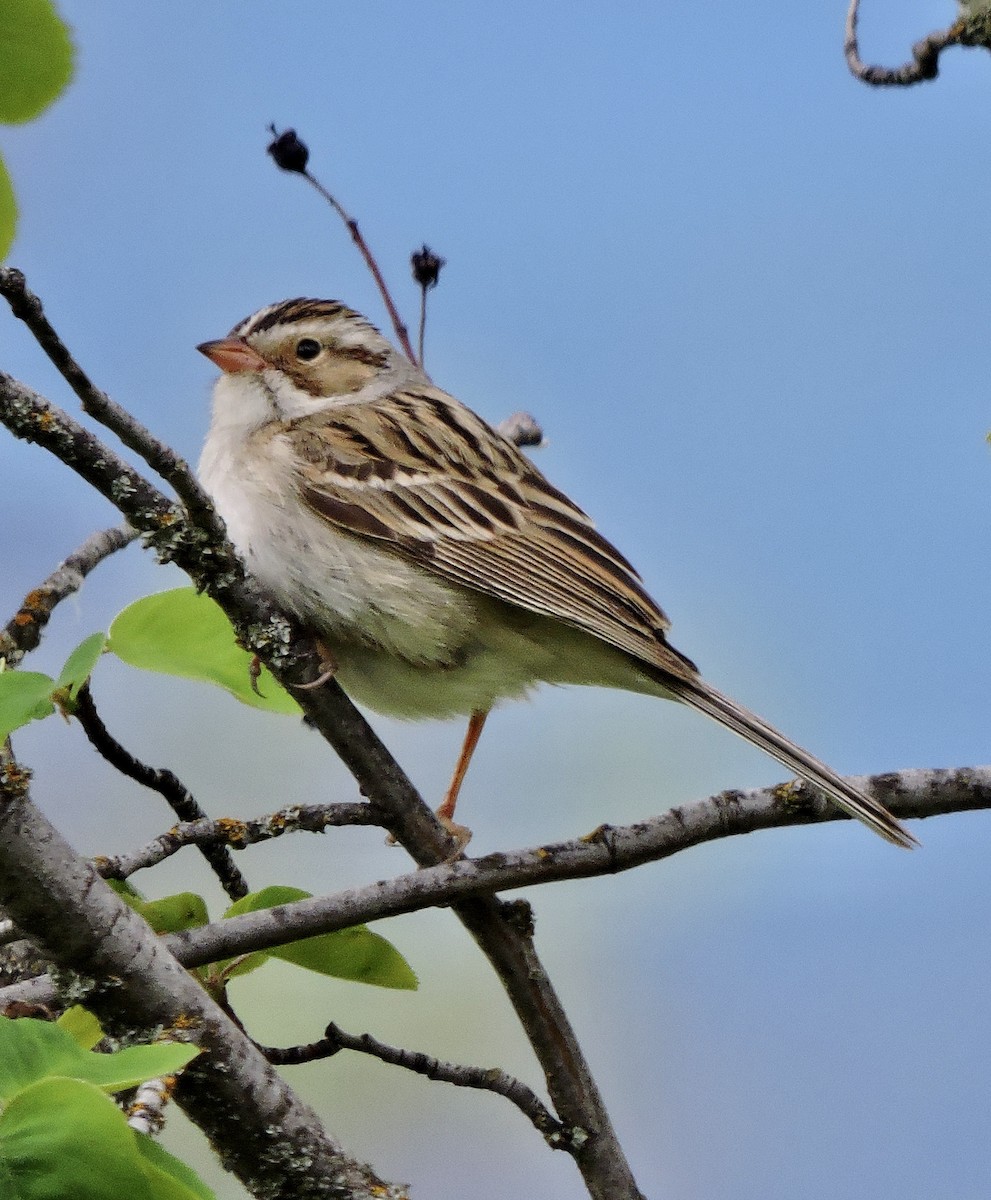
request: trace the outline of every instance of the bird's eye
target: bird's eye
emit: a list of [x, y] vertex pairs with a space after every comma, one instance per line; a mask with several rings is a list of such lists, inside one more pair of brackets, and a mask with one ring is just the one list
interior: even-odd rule
[[312, 338], [303, 338], [296, 345], [295, 352], [298, 359], [302, 361], [312, 361], [318, 356], [322, 348], [320, 342]]

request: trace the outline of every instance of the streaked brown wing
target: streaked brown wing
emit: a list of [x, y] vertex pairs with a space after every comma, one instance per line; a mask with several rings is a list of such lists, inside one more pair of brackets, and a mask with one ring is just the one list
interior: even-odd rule
[[343, 406], [294, 422], [288, 430], [303, 465], [301, 485], [304, 498], [316, 513], [353, 535], [374, 539], [437, 575], [524, 608], [565, 621], [661, 669], [688, 678], [695, 674], [694, 666], [665, 643], [666, 616], [645, 591], [634, 567], [595, 530], [588, 517], [545, 479], [529, 460], [473, 413], [441, 391], [425, 387], [395, 392], [377, 402]]

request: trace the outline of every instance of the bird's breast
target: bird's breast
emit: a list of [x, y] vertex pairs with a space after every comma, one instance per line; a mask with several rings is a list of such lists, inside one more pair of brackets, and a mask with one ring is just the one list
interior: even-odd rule
[[249, 444], [212, 448], [209, 439], [200, 466], [200, 476], [228, 528], [229, 535], [255, 579], [282, 606], [326, 639], [329, 648], [339, 640], [373, 647], [416, 663], [445, 665], [456, 661], [472, 635], [478, 617], [470, 593], [442, 580], [370, 540], [344, 531], [315, 513], [300, 496], [288, 446], [277, 438], [268, 440], [263, 453]]

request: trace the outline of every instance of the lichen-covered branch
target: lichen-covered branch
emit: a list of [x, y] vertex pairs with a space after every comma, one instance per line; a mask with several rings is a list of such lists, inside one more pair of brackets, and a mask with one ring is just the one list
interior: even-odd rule
[[363, 802], [340, 802], [329, 804], [287, 807], [271, 814], [252, 819], [226, 818], [211, 819], [205, 818], [182, 822], [133, 852], [97, 858], [94, 863], [103, 878], [126, 879], [136, 871], [154, 866], [188, 846], [226, 846], [240, 850], [250, 845], [280, 837], [288, 833], [304, 831], [322, 833], [328, 828], [355, 825], [379, 825], [380, 821], [373, 806]]
[[74, 979], [73, 997], [94, 1011], [109, 1034], [126, 1038], [164, 1028], [182, 1028], [205, 1051], [183, 1075], [175, 1098], [217, 1146], [226, 1164], [254, 1195], [270, 1200], [352, 1200], [406, 1196], [405, 1188], [384, 1183], [366, 1166], [350, 1158], [323, 1129], [315, 1113], [302, 1102], [245, 1035], [174, 958], [144, 920], [124, 904], [35, 807], [28, 796], [29, 773], [6, 757], [0, 763], [0, 904], [19, 926], [30, 930], [44, 952]]
[[[758, 831], [850, 819], [807, 786], [796, 782], [769, 788], [725, 792], [631, 825], [601, 827], [575, 840], [444, 864], [369, 885], [237, 917], [171, 936], [169, 943], [182, 963], [190, 967], [260, 949], [267, 949], [291, 940], [436, 906], [444, 906], [478, 896], [562, 880], [611, 875], [663, 859], [707, 842]], [[915, 769], [869, 777], [852, 777], [851, 782], [884, 802], [897, 817], [916, 818], [991, 809], [991, 766], [953, 769]]]

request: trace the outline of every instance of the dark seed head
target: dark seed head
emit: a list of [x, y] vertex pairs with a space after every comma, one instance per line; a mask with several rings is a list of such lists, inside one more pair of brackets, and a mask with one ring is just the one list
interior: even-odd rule
[[420, 250], [414, 252], [411, 256], [412, 271], [414, 280], [425, 290], [435, 287], [438, 282], [440, 270], [445, 264], [446, 260], [433, 252], [425, 243]]
[[267, 151], [273, 158], [277, 166], [284, 170], [299, 173], [305, 173], [309, 155], [308, 147], [298, 138], [295, 130], [287, 129], [283, 133], [277, 134], [274, 124], [269, 126], [274, 139], [267, 147]]

